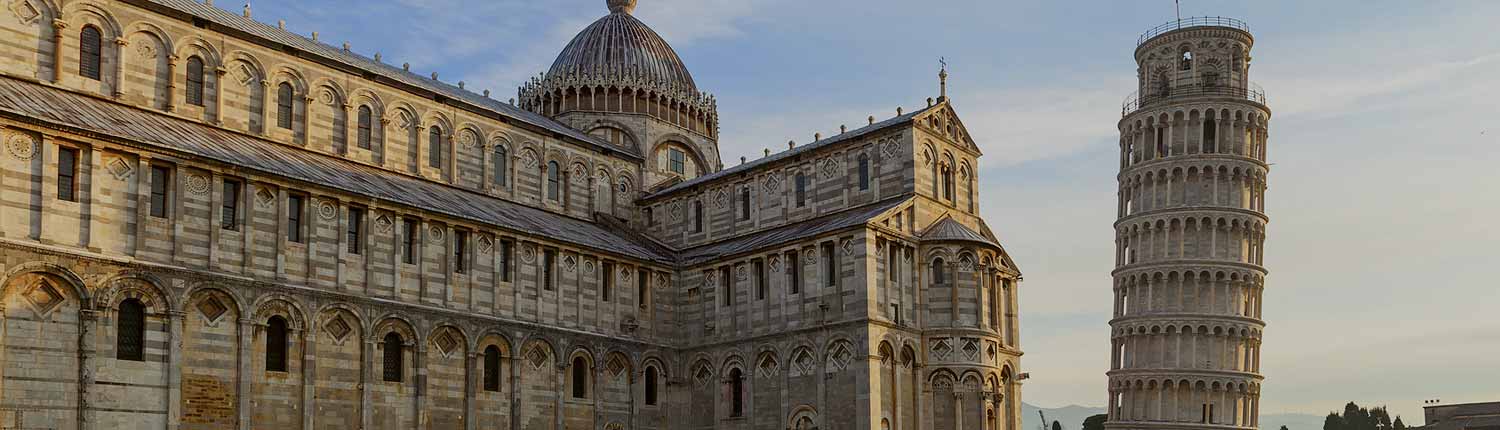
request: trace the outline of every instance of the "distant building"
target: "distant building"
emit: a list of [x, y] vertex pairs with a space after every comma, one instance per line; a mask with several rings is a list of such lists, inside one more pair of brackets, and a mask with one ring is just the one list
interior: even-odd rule
[[1424, 407], [1425, 426], [1419, 429], [1426, 430], [1500, 430], [1500, 402], [1489, 402], [1487, 403], [1476, 403], [1428, 406]]

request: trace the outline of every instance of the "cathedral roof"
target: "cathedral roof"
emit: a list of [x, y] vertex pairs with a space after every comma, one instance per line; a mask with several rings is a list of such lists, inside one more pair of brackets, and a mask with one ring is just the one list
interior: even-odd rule
[[675, 258], [652, 244], [637, 242], [631, 238], [596, 224], [423, 179], [392, 173], [383, 169], [185, 120], [35, 83], [0, 77], [0, 117], [11, 117], [64, 130], [157, 147], [173, 152], [207, 159], [311, 184], [326, 185], [354, 195], [378, 199], [489, 225], [514, 232], [523, 232], [646, 261], [670, 264]]
[[947, 241], [974, 242], [999, 247], [997, 242], [959, 223], [950, 216], [946, 216], [926, 229], [921, 236], [922, 241]]
[[696, 93], [697, 87], [690, 73], [671, 46], [653, 30], [631, 14], [635, 4], [635, 0], [607, 0], [611, 13], [584, 29], [564, 48], [546, 74], [547, 78], [560, 78], [569, 75], [587, 75], [617, 77], [629, 76], [630, 80], [648, 82], [667, 88]]

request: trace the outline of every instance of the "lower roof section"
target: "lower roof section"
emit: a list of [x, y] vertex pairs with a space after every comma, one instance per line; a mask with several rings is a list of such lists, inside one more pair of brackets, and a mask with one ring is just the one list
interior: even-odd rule
[[910, 196], [903, 198], [893, 198], [833, 214], [823, 215], [813, 219], [780, 227], [767, 231], [755, 233], [684, 250], [681, 255], [682, 267], [686, 268], [722, 257], [737, 255], [793, 241], [815, 237], [819, 235], [865, 224], [883, 217], [882, 215], [913, 200]]
[[650, 244], [643, 244], [592, 223], [477, 193], [278, 143], [112, 102], [37, 83], [0, 76], [0, 114], [25, 122], [145, 145], [192, 157], [199, 157], [301, 182], [314, 186], [323, 186], [370, 198], [382, 200], [523, 234], [546, 238], [636, 259], [670, 265], [676, 260]]

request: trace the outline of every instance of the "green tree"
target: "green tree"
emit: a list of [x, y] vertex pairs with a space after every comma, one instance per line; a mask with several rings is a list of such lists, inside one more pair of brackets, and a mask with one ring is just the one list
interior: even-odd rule
[[1403, 422], [1399, 414], [1395, 419], [1393, 425], [1393, 430], [1406, 430], [1407, 426]]
[[1062, 427], [1059, 421], [1054, 420], [1051, 429], [1054, 430], [1062, 430]]
[[1343, 418], [1336, 413], [1329, 413], [1325, 418], [1325, 422], [1323, 426], [1323, 430], [1345, 430], [1345, 424]]
[[1082, 424], [1082, 430], [1104, 430], [1104, 424], [1107, 420], [1108, 414], [1098, 414], [1086, 418]]
[[1282, 425], [1280, 428], [1280, 430], [1289, 430], [1286, 425]]

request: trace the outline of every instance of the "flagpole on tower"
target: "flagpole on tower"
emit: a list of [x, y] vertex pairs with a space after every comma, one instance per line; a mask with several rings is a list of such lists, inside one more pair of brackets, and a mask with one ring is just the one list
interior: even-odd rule
[[1180, 4], [1180, 0], [1174, 0], [1175, 7], [1176, 11], [1177, 24], [1179, 29], [1181, 28], [1181, 19]]

